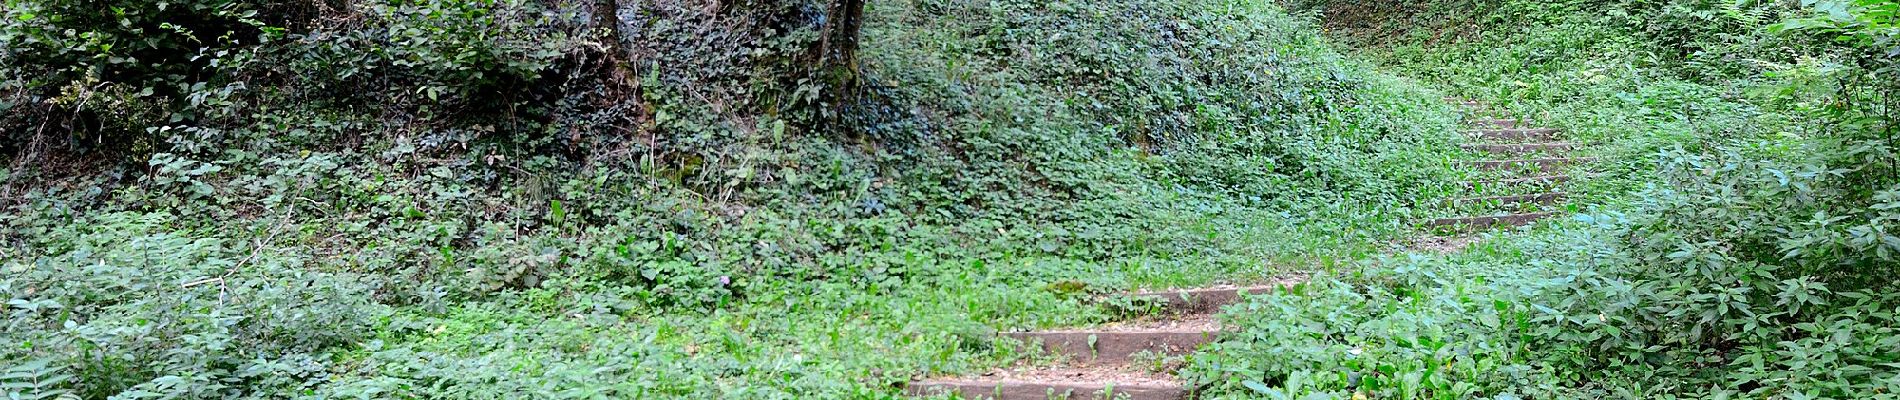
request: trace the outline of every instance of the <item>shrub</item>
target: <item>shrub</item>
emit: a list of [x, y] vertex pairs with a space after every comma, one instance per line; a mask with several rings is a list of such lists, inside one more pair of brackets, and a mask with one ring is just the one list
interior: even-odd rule
[[[306, 374], [324, 369], [320, 354], [332, 347], [364, 339], [390, 310], [371, 298], [381, 284], [356, 274], [308, 270], [296, 254], [287, 254], [262, 237], [252, 241], [203, 236], [169, 230], [163, 225], [168, 215], [119, 213], [55, 221], [34, 221], [36, 254], [26, 257], [8, 257], [0, 281], [0, 295], [10, 298], [4, 340], [19, 345], [0, 350], [0, 359], [11, 365], [42, 365], [35, 370], [69, 373], [68, 381], [38, 390], [71, 392], [87, 398], [137, 394], [168, 397], [213, 397], [252, 385], [285, 384], [275, 373]], [[295, 371], [261, 371], [288, 366]]]

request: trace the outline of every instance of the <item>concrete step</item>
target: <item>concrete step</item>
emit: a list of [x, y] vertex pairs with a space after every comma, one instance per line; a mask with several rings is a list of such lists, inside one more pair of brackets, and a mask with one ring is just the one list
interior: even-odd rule
[[1184, 355], [1217, 338], [1219, 332], [1217, 324], [1210, 330], [1156, 331], [1066, 331], [1006, 333], [1002, 335], [1023, 341], [1031, 346], [1039, 346], [1050, 353], [1064, 358], [1075, 364], [1088, 365], [1119, 365], [1129, 363], [1133, 357], [1144, 352], [1154, 355]]
[[1598, 159], [1592, 157], [1579, 157], [1575, 158], [1550, 158], [1507, 160], [1494, 160], [1465, 162], [1464, 165], [1483, 170], [1502, 170], [1520, 168], [1532, 168], [1545, 173], [1553, 172], [1567, 166], [1594, 162]]
[[1545, 141], [1551, 141], [1558, 140], [1560, 136], [1560, 130], [1549, 128], [1534, 128], [1528, 129], [1518, 128], [1510, 129], [1481, 129], [1472, 133], [1473, 137], [1483, 140], [1502, 141], [1524, 141], [1528, 140]]
[[1480, 151], [1495, 154], [1519, 154], [1542, 153], [1556, 153], [1567, 152], [1575, 149], [1579, 146], [1575, 143], [1563, 142], [1542, 142], [1540, 143], [1488, 143], [1459, 145], [1464, 149], [1474, 151]]
[[1188, 390], [1177, 383], [1116, 384], [1112, 382], [1097, 381], [997, 380], [937, 380], [913, 382], [905, 390], [912, 396], [954, 395], [958, 398], [973, 400], [1042, 400], [1057, 399], [1080, 400], [1184, 400], [1188, 398]]
[[1429, 226], [1436, 228], [1452, 228], [1470, 231], [1487, 229], [1499, 226], [1521, 226], [1530, 224], [1543, 219], [1552, 217], [1558, 214], [1553, 212], [1534, 213], [1494, 216], [1483, 216], [1435, 219], [1429, 222]]

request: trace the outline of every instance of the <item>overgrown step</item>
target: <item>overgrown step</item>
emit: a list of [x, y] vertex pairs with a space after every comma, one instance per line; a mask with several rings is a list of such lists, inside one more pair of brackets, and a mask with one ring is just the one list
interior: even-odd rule
[[[1537, 174], [1526, 175], [1518, 171], [1477, 171], [1482, 174], [1494, 175], [1529, 176], [1525, 178], [1498, 177], [1494, 178], [1471, 178], [1462, 184], [1464, 193], [1455, 197], [1472, 198], [1537, 195], [1548, 193], [1570, 191], [1567, 182], [1579, 179], [1566, 175], [1550, 175], [1532, 176]], [[1466, 210], [1454, 210], [1455, 214], [1445, 215], [1478, 214], [1488, 214], [1485, 212], [1474, 212]], [[1447, 202], [1451, 205], [1458, 204]]]
[[1520, 127], [1521, 123], [1514, 119], [1488, 118], [1475, 119], [1468, 120], [1466, 124], [1483, 129], [1515, 129]]
[[1468, 150], [1485, 152], [1495, 154], [1509, 154], [1556, 153], [1567, 152], [1577, 148], [1577, 144], [1566, 142], [1543, 142], [1541, 143], [1498, 143], [1466, 144], [1459, 147]]
[[1457, 228], [1467, 230], [1480, 230], [1500, 226], [1521, 226], [1530, 224], [1543, 219], [1555, 216], [1554, 212], [1532, 213], [1496, 216], [1484, 216], [1434, 219], [1428, 225], [1438, 228]]
[[1107, 365], [1125, 364], [1138, 354], [1145, 353], [1156, 355], [1184, 355], [1215, 339], [1219, 332], [1216, 326], [1208, 330], [1154, 331], [1082, 331], [1005, 333], [1004, 335], [1041, 347], [1050, 353], [1061, 356], [1073, 363]]
[[1253, 294], [1263, 294], [1278, 288], [1283, 288], [1298, 283], [1297, 278], [1277, 284], [1248, 286], [1147, 292], [1121, 295], [1133, 299], [1147, 299], [1159, 302], [1163, 314], [1210, 314], [1219, 312], [1221, 307], [1238, 302], [1242, 293]]
[[1512, 128], [1510, 129], [1481, 129], [1473, 132], [1472, 136], [1480, 140], [1499, 141], [1550, 141], [1559, 140], [1560, 130], [1549, 128]]
[[1469, 120], [1487, 120], [1518, 119], [1510, 110], [1493, 108], [1486, 106], [1466, 106], [1462, 112], [1465, 118]]
[[1489, 105], [1476, 101], [1453, 99], [1446, 99], [1446, 102], [1451, 105], [1464, 108], [1464, 113], [1470, 117], [1480, 117], [1486, 119], [1511, 119], [1511, 114], [1509, 110], [1495, 108]]
[[1186, 400], [1189, 391], [1176, 382], [1155, 382], [1129, 383], [1126, 377], [1072, 378], [1031, 377], [1024, 379], [1010, 379], [983, 381], [961, 380], [939, 380], [914, 382], [905, 389], [912, 396], [931, 396], [953, 394], [963, 399], [1008, 400], [1039, 400], [1058, 399], [1081, 400]]
[[1550, 192], [1544, 193], [1521, 195], [1497, 196], [1463, 198], [1449, 200], [1454, 204], [1490, 204], [1513, 205], [1525, 203], [1546, 204], [1554, 204], [1561, 201], [1567, 196], [1563, 193]]
[[1497, 215], [1501, 213], [1513, 214], [1558, 211], [1562, 210], [1561, 203], [1567, 198], [1560, 193], [1550, 192], [1523, 194], [1507, 194], [1487, 196], [1480, 195], [1446, 201], [1449, 206], [1447, 215]]
[[1529, 177], [1466, 182], [1462, 184], [1468, 189], [1483, 187], [1520, 186], [1539, 186], [1565, 183], [1573, 179], [1568, 175], [1545, 175]]
[[1493, 160], [1466, 162], [1465, 165], [1484, 170], [1499, 170], [1521, 168], [1532, 168], [1546, 173], [1556, 171], [1561, 168], [1571, 165], [1594, 162], [1597, 158], [1589, 157], [1579, 157], [1577, 158], [1551, 158], [1508, 160]]
[[1057, 368], [996, 371], [979, 376], [932, 379], [911, 382], [905, 389], [910, 396], [931, 396], [953, 394], [962, 398], [1007, 400], [1082, 399], [1179, 400], [1188, 398], [1189, 392], [1170, 374], [1141, 368], [1156, 368], [1140, 355], [1147, 354], [1161, 359], [1188, 354], [1216, 338], [1222, 330], [1212, 316], [1223, 306], [1238, 302], [1244, 294], [1258, 294], [1288, 287], [1304, 280], [1302, 275], [1259, 285], [1142, 292], [1114, 296], [1115, 303], [1142, 308], [1142, 312], [1158, 313], [1165, 320], [1127, 322], [1086, 329], [1011, 333], [1002, 334], [1064, 357], [1065, 361]]

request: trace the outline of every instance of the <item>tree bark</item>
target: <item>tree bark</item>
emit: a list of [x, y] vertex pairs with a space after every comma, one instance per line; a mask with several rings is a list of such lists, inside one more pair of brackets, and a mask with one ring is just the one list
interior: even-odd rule
[[602, 31], [602, 59], [600, 63], [608, 77], [612, 82], [623, 85], [629, 83], [631, 78], [626, 70], [625, 62], [627, 62], [624, 46], [622, 42], [621, 23], [618, 13], [620, 9], [618, 0], [595, 0], [592, 25], [594, 29]]
[[864, 14], [865, 0], [829, 0], [825, 23], [821, 30], [822, 35], [817, 49], [820, 58], [818, 66], [825, 75], [832, 79], [836, 93], [848, 93], [858, 82], [860, 75], [857, 60], [857, 55]]

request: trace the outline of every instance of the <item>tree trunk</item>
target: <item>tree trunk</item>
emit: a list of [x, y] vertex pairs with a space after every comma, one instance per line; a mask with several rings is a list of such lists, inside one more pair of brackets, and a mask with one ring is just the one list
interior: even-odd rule
[[602, 31], [602, 58], [600, 64], [612, 82], [623, 85], [630, 83], [631, 76], [627, 73], [625, 50], [622, 42], [621, 23], [618, 13], [620, 9], [618, 0], [596, 0], [593, 12], [593, 29]]
[[817, 50], [819, 58], [818, 67], [825, 76], [832, 80], [834, 93], [850, 93], [859, 82], [860, 74], [857, 61], [857, 53], [864, 14], [865, 0], [829, 0], [825, 23], [821, 30], [822, 35]]

